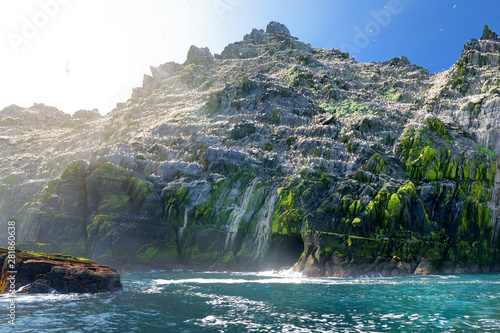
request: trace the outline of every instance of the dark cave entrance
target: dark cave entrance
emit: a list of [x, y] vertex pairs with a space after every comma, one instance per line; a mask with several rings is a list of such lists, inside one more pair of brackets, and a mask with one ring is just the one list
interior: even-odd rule
[[293, 266], [297, 262], [304, 250], [304, 243], [301, 235], [285, 235], [273, 234], [271, 237], [271, 243], [268, 254], [268, 260], [266, 260], [266, 268], [273, 269], [278, 269], [286, 267]]

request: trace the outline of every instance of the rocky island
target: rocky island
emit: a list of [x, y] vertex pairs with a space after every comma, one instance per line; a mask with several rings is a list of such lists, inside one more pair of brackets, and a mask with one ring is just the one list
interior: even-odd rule
[[64, 294], [71, 293], [94, 293], [118, 291], [122, 289], [119, 273], [115, 269], [108, 267], [99, 265], [92, 261], [87, 259], [70, 257], [66, 255], [31, 253], [16, 251], [15, 267], [9, 267], [7, 257], [9, 251], [0, 248], [0, 264], [2, 268], [0, 282], [0, 294], [9, 292], [11, 280], [8, 279], [14, 275], [8, 272], [15, 272], [15, 290], [19, 293], [60, 293]]
[[151, 69], [152, 76], [145, 75], [142, 87], [133, 89], [131, 98], [103, 117], [96, 111], [79, 111], [72, 116], [39, 103], [27, 108], [12, 105], [0, 111], [0, 226], [12, 219], [18, 227], [19, 249], [83, 256], [120, 269], [185, 268], [220, 270], [256, 270], [291, 266], [309, 276], [397, 275], [500, 271], [499, 215], [500, 185], [497, 156], [500, 152], [500, 37], [486, 26], [481, 39], [468, 42], [450, 70], [433, 74], [402, 56], [383, 62], [361, 63], [339, 50], [317, 49], [293, 37], [284, 25], [272, 21], [265, 31], [256, 29], [214, 56], [207, 48], [190, 47], [185, 64], [167, 63]]

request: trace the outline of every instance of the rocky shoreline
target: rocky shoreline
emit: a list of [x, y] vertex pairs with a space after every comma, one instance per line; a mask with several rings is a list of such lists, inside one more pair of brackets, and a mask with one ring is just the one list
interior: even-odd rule
[[322, 265], [317, 263], [313, 264], [307, 268], [300, 263], [292, 268], [308, 277], [335, 277], [339, 278], [362, 277], [400, 277], [415, 276], [461, 274], [492, 273], [500, 272], [500, 265], [480, 265], [476, 263], [458, 263], [452, 262], [434, 263], [427, 259], [423, 258], [409, 262], [404, 262], [395, 258], [387, 258], [379, 257], [374, 259], [364, 258], [351, 261], [343, 261], [341, 258], [335, 257]]

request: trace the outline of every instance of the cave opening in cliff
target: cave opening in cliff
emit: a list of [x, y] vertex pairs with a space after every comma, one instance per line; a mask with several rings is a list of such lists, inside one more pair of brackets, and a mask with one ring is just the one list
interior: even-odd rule
[[273, 269], [278, 269], [284, 267], [293, 266], [297, 262], [304, 250], [304, 243], [301, 235], [284, 235], [274, 234], [271, 238], [271, 244], [269, 252], [270, 256], [269, 264], [271, 265]]

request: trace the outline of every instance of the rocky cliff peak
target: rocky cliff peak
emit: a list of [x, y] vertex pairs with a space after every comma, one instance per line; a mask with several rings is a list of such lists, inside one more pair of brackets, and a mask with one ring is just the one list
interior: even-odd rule
[[485, 25], [481, 39], [482, 40], [489, 40], [500, 41], [500, 36], [496, 33], [491, 30], [488, 25]]
[[[442, 85], [441, 96], [455, 98], [459, 98], [492, 92], [496, 93], [497, 87], [498, 67], [500, 64], [500, 37], [486, 25], [483, 31], [482, 37], [479, 40], [474, 38], [466, 44], [458, 61], [447, 72], [443, 73], [447, 78], [447, 83]], [[467, 106], [470, 101], [463, 101]]]
[[[479, 53], [494, 53], [498, 56], [500, 52], [500, 38], [497, 33], [493, 32], [488, 25], [485, 25], [482, 36], [480, 40], [476, 39], [473, 39], [464, 46], [464, 50], [470, 54], [479, 51]], [[479, 62], [479, 58], [476, 59], [477, 64], [483, 64]], [[462, 53], [462, 58], [464, 55]], [[495, 65], [494, 63], [491, 65]]]
[[189, 48], [191, 49], [188, 52], [187, 59], [185, 64], [191, 64], [202, 65], [211, 63], [214, 59], [210, 51], [207, 47], [203, 48], [199, 48], [193, 45]]
[[289, 43], [288, 47], [293, 45], [297, 38], [291, 36], [289, 29], [283, 24], [273, 21], [268, 24], [266, 31], [259, 29], [253, 29], [250, 34], [245, 35], [242, 41], [235, 42], [230, 44], [225, 48], [220, 56], [216, 55], [216, 58], [225, 59], [245, 59], [254, 58], [262, 54], [266, 50], [266, 46], [276, 43], [284, 42], [285, 43]]
[[277, 35], [281, 35], [289, 37], [291, 37], [290, 31], [289, 30], [285, 25], [275, 21], [273, 21], [268, 24], [266, 31], [269, 34]]

